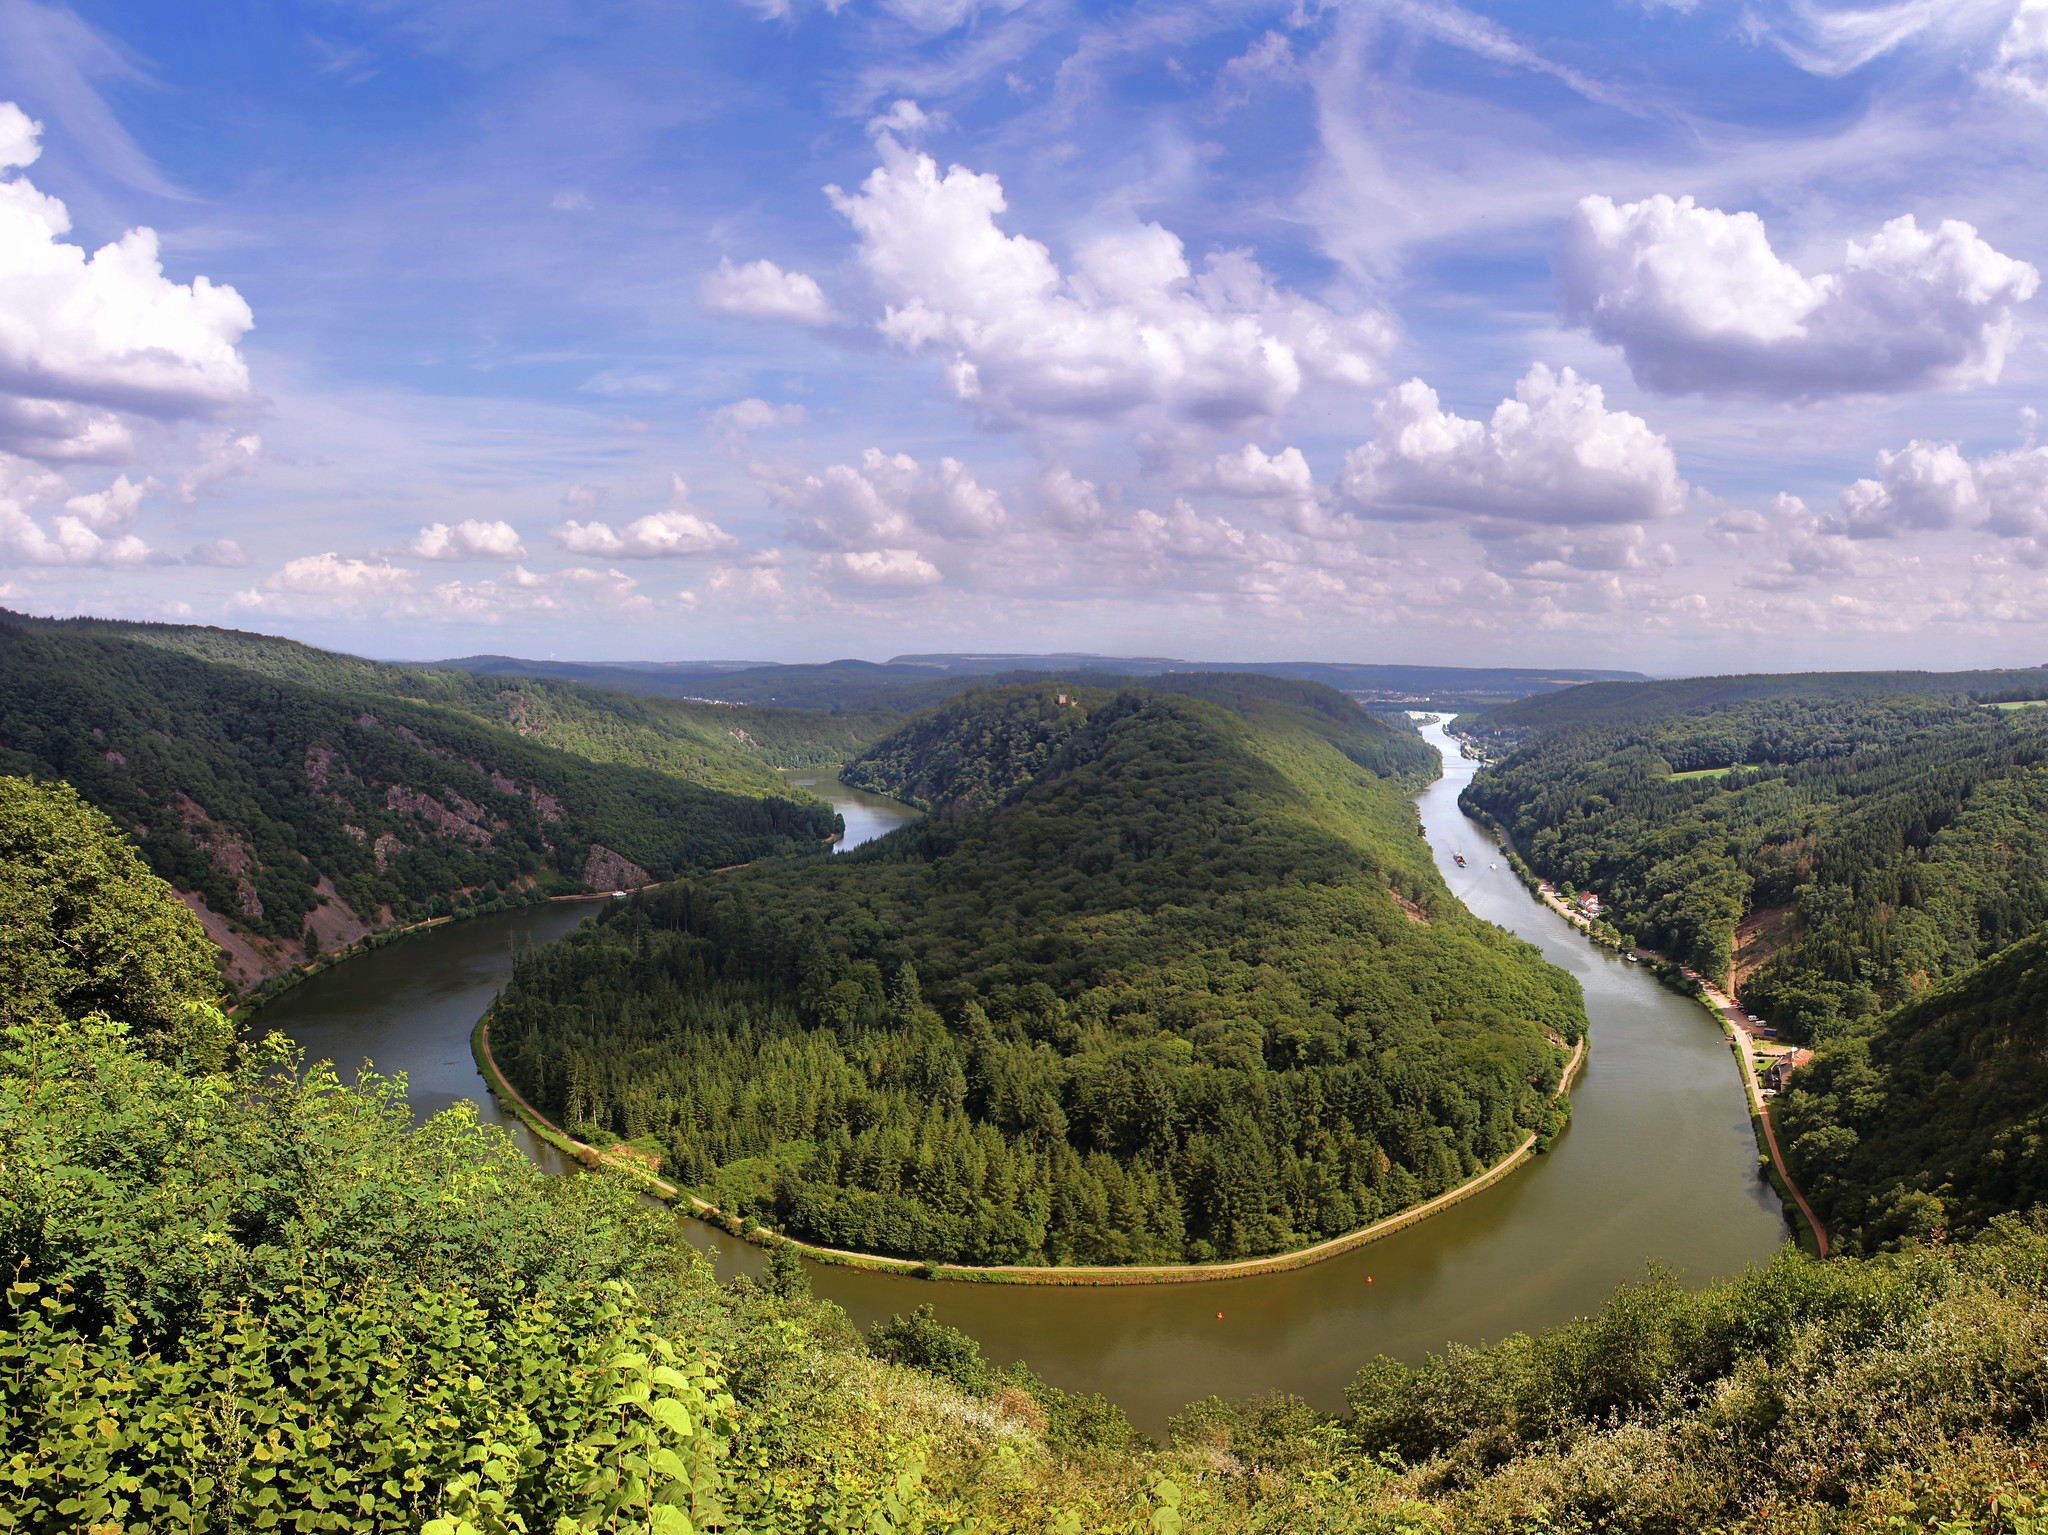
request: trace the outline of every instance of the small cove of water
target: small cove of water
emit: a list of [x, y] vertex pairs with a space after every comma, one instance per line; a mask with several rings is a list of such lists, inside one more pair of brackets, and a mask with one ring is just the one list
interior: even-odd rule
[[[1446, 882], [1474, 913], [1520, 934], [1583, 984], [1593, 1029], [1589, 1061], [1574, 1098], [1574, 1121], [1553, 1150], [1493, 1188], [1386, 1239], [1303, 1271], [1207, 1284], [1099, 1289], [961, 1285], [814, 1266], [814, 1285], [862, 1324], [930, 1300], [942, 1319], [973, 1334], [998, 1363], [1023, 1358], [1056, 1385], [1106, 1393], [1152, 1433], [1185, 1403], [1208, 1394], [1251, 1395], [1278, 1388], [1332, 1409], [1355, 1370], [1376, 1352], [1413, 1360], [1452, 1341], [1476, 1344], [1583, 1315], [1655, 1259], [1699, 1284], [1766, 1259], [1786, 1236], [1775, 1198], [1755, 1176], [1755, 1152], [1735, 1067], [1711, 1018], [1640, 971], [1590, 944], [1526, 893], [1455, 799], [1474, 770], [1437, 725], [1424, 732], [1446, 755], [1446, 772], [1418, 804]], [[567, 903], [456, 923], [347, 961], [278, 999], [257, 1020], [348, 1068], [366, 1056], [382, 1071], [407, 1071], [420, 1114], [474, 1097], [485, 1120], [507, 1123], [485, 1094], [469, 1054], [468, 1033], [509, 972], [514, 945], [560, 937], [595, 908]], [[841, 811], [850, 848], [915, 816], [906, 806], [850, 790], [821, 770], [793, 776]], [[691, 1220], [693, 1240], [721, 1245], [722, 1270], [759, 1270], [759, 1253]], [[563, 1160], [516, 1131], [551, 1171]]]

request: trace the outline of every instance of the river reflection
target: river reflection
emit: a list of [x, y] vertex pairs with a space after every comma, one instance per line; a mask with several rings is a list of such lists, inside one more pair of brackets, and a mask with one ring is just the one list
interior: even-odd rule
[[[1590, 945], [1524, 891], [1455, 801], [1474, 770], [1435, 724], [1424, 735], [1446, 753], [1446, 774], [1421, 795], [1420, 808], [1447, 883], [1476, 914], [1519, 933], [1583, 983], [1594, 1034], [1571, 1125], [1552, 1151], [1494, 1187], [1414, 1227], [1320, 1265], [1288, 1274], [1192, 1285], [1073, 1289], [936, 1283], [814, 1266], [814, 1286], [862, 1323], [930, 1300], [941, 1319], [971, 1332], [998, 1363], [1023, 1358], [1056, 1385], [1108, 1394], [1155, 1434], [1168, 1414], [1204, 1394], [1251, 1395], [1278, 1388], [1332, 1409], [1358, 1365], [1381, 1351], [1413, 1361], [1451, 1341], [1478, 1343], [1583, 1315], [1657, 1259], [1699, 1284], [1766, 1258], [1786, 1237], [1776, 1200], [1755, 1176], [1756, 1154], [1734, 1065], [1712, 1019], [1635, 968]], [[315, 1054], [411, 1073], [417, 1109], [426, 1113], [458, 1096], [485, 1097], [468, 1052], [468, 1032], [508, 972], [513, 943], [559, 936], [588, 912], [565, 905], [454, 924], [339, 965], [263, 1010], [261, 1024], [294, 1034]], [[846, 817], [849, 847], [913, 816], [904, 806], [848, 790], [820, 772], [810, 786]], [[758, 1270], [760, 1254], [693, 1221], [693, 1241], [722, 1244], [721, 1269]], [[504, 1122], [486, 1099], [483, 1117]]]

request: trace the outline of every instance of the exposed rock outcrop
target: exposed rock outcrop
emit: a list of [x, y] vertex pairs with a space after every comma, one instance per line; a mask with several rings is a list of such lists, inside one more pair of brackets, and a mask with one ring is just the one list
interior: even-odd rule
[[646, 870], [603, 844], [592, 844], [582, 870], [582, 878], [585, 884], [595, 889], [616, 888], [625, 889], [652, 883], [652, 875]]

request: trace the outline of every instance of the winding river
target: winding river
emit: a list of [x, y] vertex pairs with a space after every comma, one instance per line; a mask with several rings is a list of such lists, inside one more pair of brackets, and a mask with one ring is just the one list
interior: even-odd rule
[[[1476, 1344], [1588, 1313], [1616, 1286], [1657, 1260], [1698, 1284], [1767, 1259], [1787, 1236], [1776, 1198], [1756, 1176], [1756, 1151], [1735, 1066], [1713, 1020], [1633, 966], [1590, 944], [1524, 890], [1456, 800], [1475, 769], [1437, 724], [1423, 733], [1445, 756], [1445, 773], [1418, 801], [1444, 879], [1472, 911], [1523, 936], [1583, 984], [1593, 1045], [1574, 1098], [1574, 1121], [1549, 1154], [1446, 1212], [1341, 1257], [1295, 1272], [1194, 1285], [1075, 1289], [937, 1283], [827, 1267], [813, 1268], [814, 1285], [862, 1324], [929, 1300], [942, 1320], [969, 1331], [998, 1363], [1023, 1358], [1052, 1383], [1107, 1394], [1152, 1433], [1180, 1406], [1211, 1393], [1240, 1397], [1280, 1389], [1332, 1409], [1358, 1366], [1377, 1352], [1413, 1360], [1452, 1341]], [[557, 938], [589, 914], [584, 905], [562, 904], [460, 922], [350, 960], [277, 999], [259, 1019], [347, 1068], [367, 1057], [381, 1070], [408, 1073], [416, 1111], [429, 1114], [462, 1097], [479, 1099], [482, 1118], [509, 1126], [551, 1171], [564, 1165], [489, 1102], [469, 1055], [468, 1032], [506, 975], [515, 945]], [[848, 848], [912, 817], [913, 811], [814, 774], [804, 777], [846, 817]], [[721, 1269], [758, 1270], [760, 1254], [719, 1234]], [[688, 1221], [693, 1237], [710, 1246], [712, 1229]]]

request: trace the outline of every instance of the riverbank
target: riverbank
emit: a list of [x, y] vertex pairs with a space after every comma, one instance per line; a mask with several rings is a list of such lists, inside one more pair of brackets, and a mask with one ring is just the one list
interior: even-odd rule
[[[1224, 1262], [1171, 1265], [1089, 1266], [1019, 1265], [981, 1266], [929, 1263], [816, 1245], [734, 1217], [688, 1189], [663, 1179], [630, 1156], [619, 1156], [577, 1140], [534, 1107], [503, 1075], [490, 1049], [488, 1015], [473, 1030], [472, 1045], [477, 1065], [494, 1096], [538, 1137], [588, 1167], [607, 1166], [626, 1173], [669, 1203], [686, 1202], [689, 1212], [739, 1238], [763, 1246], [787, 1245], [816, 1262], [889, 1274], [966, 1283], [1075, 1286], [1124, 1286], [1174, 1284], [1247, 1278], [1290, 1271], [1322, 1262], [1390, 1235], [1493, 1186], [1522, 1163], [1539, 1155], [1535, 1132], [1500, 1161], [1444, 1193], [1354, 1231], [1288, 1253]], [[1556, 1096], [1567, 1096], [1583, 1065], [1588, 1043], [1582, 1036], [1561, 1071]]]
[[1736, 1055], [1758, 1149], [1801, 1245], [1823, 1259], [1830, 1251], [1829, 1235], [1792, 1177], [1782, 1155], [1754, 1067], [1747, 1014], [1716, 985], [1684, 965], [1653, 949], [1625, 946], [1619, 934], [1603, 928], [1564, 901], [1560, 893], [1521, 859], [1507, 830], [1482, 811], [1468, 809], [1464, 812], [1491, 832], [1521, 882], [1549, 908], [1573, 924], [1590, 941], [1640, 961], [1663, 981], [1700, 1002], [1720, 1024]]

